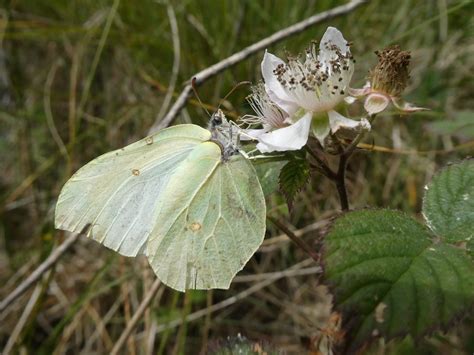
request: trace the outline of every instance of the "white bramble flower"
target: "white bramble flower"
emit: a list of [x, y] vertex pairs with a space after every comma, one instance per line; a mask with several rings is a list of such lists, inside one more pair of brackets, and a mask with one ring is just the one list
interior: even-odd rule
[[251, 105], [257, 114], [251, 123], [259, 123], [263, 125], [263, 130], [251, 130], [247, 133], [260, 141], [257, 148], [262, 152], [293, 150], [298, 150], [306, 144], [310, 131], [322, 144], [330, 132], [334, 133], [341, 127], [352, 129], [370, 129], [370, 125], [367, 120], [356, 121], [346, 118], [334, 110], [344, 99], [347, 95], [348, 88], [354, 69], [354, 61], [349, 45], [342, 35], [340, 31], [333, 27], [328, 27], [321, 41], [318, 52], [315, 44], [311, 45], [306, 52], [304, 61], [294, 57], [288, 59], [287, 63], [274, 55], [266, 52], [261, 65], [264, 87], [255, 89], [251, 98]]

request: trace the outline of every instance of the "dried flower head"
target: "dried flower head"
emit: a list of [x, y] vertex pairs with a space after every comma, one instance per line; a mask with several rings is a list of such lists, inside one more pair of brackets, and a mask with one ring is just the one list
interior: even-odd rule
[[408, 84], [409, 80], [409, 67], [411, 56], [410, 51], [402, 51], [398, 45], [394, 45], [375, 52], [379, 60], [377, 65], [370, 73], [370, 79], [362, 89], [349, 89], [349, 93], [354, 97], [366, 97], [364, 105], [367, 112], [371, 115], [376, 114], [386, 109], [391, 101], [399, 111], [406, 113], [426, 110], [425, 108], [417, 107], [402, 100], [401, 96]]
[[410, 51], [402, 51], [398, 45], [394, 45], [386, 48], [381, 51], [375, 51], [375, 53], [378, 57], [379, 61], [375, 68], [372, 71], [370, 75], [372, 89], [384, 93], [390, 96], [399, 97], [408, 85], [409, 77], [409, 67], [411, 56]]

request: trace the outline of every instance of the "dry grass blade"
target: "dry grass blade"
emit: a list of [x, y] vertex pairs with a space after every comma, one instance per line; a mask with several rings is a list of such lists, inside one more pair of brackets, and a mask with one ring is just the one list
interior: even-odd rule
[[88, 223], [81, 232], [77, 234], [73, 234], [62, 244], [51, 253], [46, 260], [42, 263], [19, 285], [0, 303], [0, 313], [4, 311], [7, 307], [17, 299], [42, 277], [41, 276], [53, 266], [60, 258], [76, 241], [80, 235], [86, 234], [90, 226]]
[[27, 322], [30, 315], [33, 310], [36, 303], [40, 297], [42, 292], [42, 286], [38, 284], [30, 298], [21, 316], [12, 332], [4, 349], [3, 350], [2, 354], [8, 354], [12, 352], [13, 347]]
[[176, 18], [175, 12], [172, 5], [168, 4], [167, 7], [167, 12], [169, 20], [172, 38], [174, 59], [173, 60], [173, 65], [170, 79], [166, 94], [161, 107], [157, 116], [156, 117], [156, 122], [160, 121], [167, 111], [170, 103], [173, 96], [179, 72], [181, 58], [180, 45], [179, 30]]
[[211, 306], [192, 313], [185, 317], [185, 319], [179, 318], [172, 321], [167, 324], [165, 324], [158, 326], [156, 332], [160, 333], [166, 330], [180, 326], [184, 320], [189, 323], [205, 316], [209, 314], [225, 308], [239, 301], [264, 288], [282, 278], [300, 275], [313, 274], [321, 271], [321, 267], [313, 267], [306, 269], [301, 268], [310, 263], [315, 262], [311, 259], [307, 259], [286, 270], [274, 273], [266, 279], [255, 284], [243, 291], [237, 294]]
[[118, 353], [126, 341], [148, 307], [156, 294], [162, 282], [158, 279], [156, 279], [142, 301], [139, 307], [131, 319], [126, 328], [118, 340], [115, 344], [111, 352], [111, 355], [119, 354]]

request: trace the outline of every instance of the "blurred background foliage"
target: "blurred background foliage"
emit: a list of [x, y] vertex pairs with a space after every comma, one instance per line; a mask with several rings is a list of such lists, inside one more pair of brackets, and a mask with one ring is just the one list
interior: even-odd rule
[[[0, 152], [2, 173], [0, 180], [0, 298], [6, 296], [65, 236], [53, 228], [54, 203], [63, 184], [75, 170], [96, 156], [144, 137], [153, 123], [160, 120], [184, 83], [196, 72], [295, 22], [343, 3], [335, 0], [186, 0], [182, 1], [70, 0], [4, 0], [0, 2]], [[373, 51], [394, 43], [412, 52], [412, 80], [405, 99], [432, 110], [403, 117], [391, 111], [379, 116], [366, 143], [372, 147], [355, 156], [349, 168], [348, 183], [352, 207], [385, 206], [419, 214], [423, 187], [439, 167], [474, 153], [473, 80], [474, 66], [473, 1], [428, 0], [370, 1], [350, 14], [319, 24], [268, 49], [277, 54], [301, 53], [311, 40], [319, 40], [328, 25], [338, 27], [353, 45], [352, 50], [357, 62], [352, 87], [361, 87], [376, 59]], [[242, 292], [264, 279], [266, 273], [284, 271], [307, 258], [270, 224], [266, 242], [240, 275], [247, 275], [226, 291], [176, 293], [163, 286], [124, 349], [128, 353], [196, 353], [217, 348], [229, 336], [240, 334], [262, 343], [252, 349], [265, 346], [295, 353], [303, 352], [324, 335], [329, 314], [328, 297], [319, 285], [317, 274], [281, 278], [221, 310], [191, 322], [184, 321], [184, 316]], [[14, 350], [30, 353], [107, 353], [121, 334], [154, 278], [144, 259], [128, 260], [82, 238], [39, 286], [41, 293], [19, 334]], [[299, 231], [308, 242], [318, 249], [321, 235], [319, 227], [339, 209], [332, 184], [315, 175], [310, 186], [299, 194], [290, 215], [279, 192], [268, 197], [269, 213]], [[236, 83], [244, 80], [259, 81], [261, 52], [203, 84], [198, 91], [204, 103], [214, 107]], [[474, 347], [471, 317], [447, 334], [436, 333], [418, 343], [417, 353], [473, 353]], [[0, 345], [4, 347], [32, 293], [27, 293], [0, 319]], [[245, 97], [250, 91], [240, 88], [222, 105], [232, 119], [250, 112]], [[405, 339], [401, 344], [377, 342], [372, 346], [374, 353], [407, 353], [415, 351], [413, 339]], [[174, 123], [191, 122], [205, 126], [208, 118], [193, 100]], [[349, 109], [356, 116], [363, 113], [359, 104]], [[173, 319], [175, 326], [167, 331], [163, 327]]]

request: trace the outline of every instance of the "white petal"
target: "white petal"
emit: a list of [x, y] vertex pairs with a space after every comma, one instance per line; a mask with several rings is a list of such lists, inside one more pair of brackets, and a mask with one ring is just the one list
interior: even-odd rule
[[330, 61], [337, 58], [336, 52], [332, 50], [327, 47], [329, 43], [337, 46], [343, 55], [350, 51], [350, 48], [347, 43], [342, 34], [339, 30], [333, 27], [328, 27], [322, 38], [320, 42], [320, 46], [319, 59], [322, 62], [323, 66], [330, 66]]
[[312, 112], [307, 112], [299, 121], [290, 126], [272, 131], [259, 136], [259, 144], [257, 144], [257, 148], [260, 152], [264, 153], [276, 151], [298, 150], [304, 146], [307, 142], [312, 118]]
[[296, 104], [294, 102], [277, 79], [277, 78], [273, 71], [279, 64], [286, 65], [285, 62], [276, 56], [266, 51], [263, 59], [261, 64], [261, 68], [262, 74], [265, 84], [265, 89], [271, 100], [275, 102], [278, 106], [284, 110], [290, 115], [294, 113]]
[[335, 133], [341, 128], [353, 130], [359, 130], [361, 129], [366, 130], [370, 130], [370, 124], [365, 118], [359, 121], [354, 120], [347, 118], [335, 111], [328, 111], [329, 120], [329, 124], [332, 132]]
[[344, 99], [344, 101], [348, 104], [353, 104], [356, 100], [357, 102], [357, 98], [352, 96], [346, 96]]
[[240, 133], [240, 140], [243, 141], [256, 140], [261, 135], [268, 132], [269, 129], [268, 128], [264, 128], [262, 129], [251, 129], [241, 130]]
[[350, 48], [347, 43], [342, 34], [337, 28], [333, 27], [329, 26], [331, 27], [328, 27], [321, 40], [320, 47], [321, 52], [324, 48], [324, 43], [329, 42], [333, 42], [331, 43], [335, 45], [341, 50], [342, 54], [345, 54], [350, 51]]
[[281, 98], [277, 95], [265, 84], [265, 89], [268, 95], [273, 102], [283, 110], [290, 116], [292, 116], [299, 108], [299, 107], [296, 102], [286, 100]]
[[365, 108], [368, 114], [373, 115], [371, 114], [376, 114], [386, 109], [388, 105], [390, 102], [390, 98], [385, 95], [377, 93], [372, 93], [368, 95], [364, 104], [364, 108]]
[[410, 103], [404, 101], [404, 100], [397, 98], [392, 98], [392, 101], [394, 105], [397, 109], [407, 113], [415, 112], [420, 111], [429, 110], [428, 108], [418, 107], [417, 107]]

